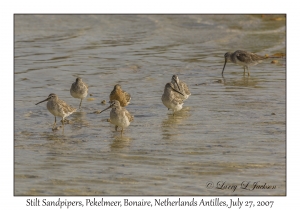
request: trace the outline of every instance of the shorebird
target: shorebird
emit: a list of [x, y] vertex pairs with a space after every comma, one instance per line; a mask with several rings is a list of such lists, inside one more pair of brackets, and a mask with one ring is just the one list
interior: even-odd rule
[[119, 101], [121, 106], [123, 107], [127, 106], [130, 102], [131, 98], [130, 94], [129, 94], [121, 89], [121, 86], [118, 84], [117, 83], [114, 87], [114, 88], [110, 94], [110, 101], [117, 100]]
[[270, 58], [270, 57], [261, 56], [253, 53], [240, 50], [238, 50], [233, 53], [228, 52], [224, 54], [225, 60], [224, 66], [222, 72], [222, 77], [227, 61], [229, 60], [235, 64], [243, 66], [244, 70], [244, 75], [245, 73], [246, 68], [248, 72], [248, 76], [250, 76], [249, 68], [247, 67], [256, 65], [261, 62], [265, 59]]
[[57, 95], [53, 93], [51, 93], [46, 99], [35, 104], [36, 105], [37, 105], [43, 102], [48, 101], [47, 104], [47, 108], [49, 112], [55, 116], [55, 121], [53, 125], [52, 130], [54, 130], [54, 126], [56, 125], [56, 116], [61, 117], [62, 117], [62, 121], [61, 121], [64, 127], [64, 122], [65, 118], [72, 114], [72, 113], [76, 111], [76, 109], [69, 105], [65, 102], [63, 100], [59, 99]]
[[173, 75], [171, 81], [171, 82], [175, 88], [175, 90], [177, 86], [178, 90], [179, 91], [185, 95], [183, 97], [181, 94], [175, 93], [174, 94], [178, 97], [184, 100], [186, 100], [191, 94], [187, 85], [187, 84], [179, 80], [178, 76], [177, 75]]
[[175, 93], [177, 93], [183, 96], [184, 96], [184, 94], [177, 90], [173, 88], [173, 84], [169, 83], [168, 83], [165, 85], [164, 92], [161, 99], [164, 105], [169, 109], [173, 110], [173, 117], [175, 112], [181, 110], [183, 105], [183, 99], [180, 98], [175, 95]]
[[117, 132], [117, 128], [120, 127], [122, 128], [121, 133], [121, 137], [123, 133], [123, 129], [129, 126], [130, 124], [130, 122], [132, 122], [134, 118], [134, 116], [129, 113], [125, 108], [120, 106], [120, 102], [117, 100], [112, 100], [110, 106], [100, 112], [101, 113], [105, 111], [110, 108], [112, 108], [110, 112], [110, 122], [115, 125], [115, 129]]
[[81, 108], [81, 104], [84, 97], [85, 98], [87, 96], [88, 92], [88, 85], [83, 82], [82, 80], [83, 79], [79, 77], [77, 78], [76, 79], [76, 80], [72, 85], [70, 89], [70, 93], [74, 98], [78, 98], [81, 99], [79, 107], [79, 109]]

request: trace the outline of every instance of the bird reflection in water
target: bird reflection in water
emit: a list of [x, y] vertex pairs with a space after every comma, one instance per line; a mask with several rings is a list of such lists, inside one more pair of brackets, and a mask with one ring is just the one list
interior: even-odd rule
[[132, 139], [123, 135], [124, 136], [117, 135], [116, 132], [112, 138], [114, 139], [110, 146], [111, 150], [126, 148], [128, 148], [130, 146], [131, 142]]
[[168, 114], [166, 118], [162, 121], [161, 125], [162, 133], [162, 139], [167, 140], [172, 140], [173, 138], [174, 137], [179, 135], [183, 132], [178, 129], [178, 125], [183, 124], [190, 116], [190, 107], [184, 107], [183, 109], [176, 113], [176, 114], [174, 117], [172, 114]]
[[223, 78], [224, 83], [222, 83], [226, 86], [230, 86], [243, 87], [257, 87], [258, 81], [256, 78], [252, 77], [247, 77], [243, 76], [238, 79], [234, 78], [227, 79]]
[[72, 117], [73, 117], [72, 120], [73, 124], [72, 122], [72, 128], [76, 130], [78, 130], [84, 127], [89, 127], [90, 125], [89, 121], [86, 118], [86, 114], [88, 113], [84, 112], [78, 112], [74, 113]]

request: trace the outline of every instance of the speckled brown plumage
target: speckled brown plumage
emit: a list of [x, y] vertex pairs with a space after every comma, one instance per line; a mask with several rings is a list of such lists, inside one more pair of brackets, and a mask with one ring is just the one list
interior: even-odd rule
[[121, 89], [121, 87], [118, 83], [117, 85], [115, 85], [113, 90], [110, 94], [110, 101], [117, 100], [119, 101], [121, 106], [123, 107], [127, 106], [130, 102], [131, 98], [130, 94], [129, 94]]

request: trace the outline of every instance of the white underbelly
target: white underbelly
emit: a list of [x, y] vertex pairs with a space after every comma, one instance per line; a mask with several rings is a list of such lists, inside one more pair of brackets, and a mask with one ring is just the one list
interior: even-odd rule
[[125, 128], [129, 126], [130, 124], [129, 120], [128, 119], [125, 115], [126, 114], [120, 115], [118, 115], [114, 113], [111, 113], [110, 116], [111, 123], [118, 126], [119, 127]]
[[165, 106], [169, 109], [176, 111], [178, 111], [182, 109], [183, 103], [174, 103], [172, 100], [162, 97], [162, 101]]

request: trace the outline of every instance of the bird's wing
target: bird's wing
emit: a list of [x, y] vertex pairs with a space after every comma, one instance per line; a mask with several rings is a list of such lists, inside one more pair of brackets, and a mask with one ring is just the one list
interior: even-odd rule
[[128, 93], [124, 91], [123, 91], [127, 102], [129, 102], [131, 99], [131, 95]]
[[236, 54], [236, 58], [240, 61], [246, 63], [251, 63], [252, 61], [252, 59], [249, 53], [242, 51], [238, 51]]
[[134, 116], [132, 115], [125, 109], [125, 114], [129, 121], [130, 122], [132, 122], [134, 120]]
[[182, 85], [182, 89], [183, 89], [185, 94], [187, 95], [191, 95], [191, 93], [186, 83], [182, 82], [181, 87]]
[[71, 106], [67, 104], [67, 103], [60, 99], [58, 99], [58, 103], [59, 109], [66, 113], [72, 112], [76, 111], [76, 108], [74, 108]]
[[253, 61], [257, 61], [265, 59], [267, 59], [267, 57], [258, 55], [253, 53], [251, 53], [251, 58]]

